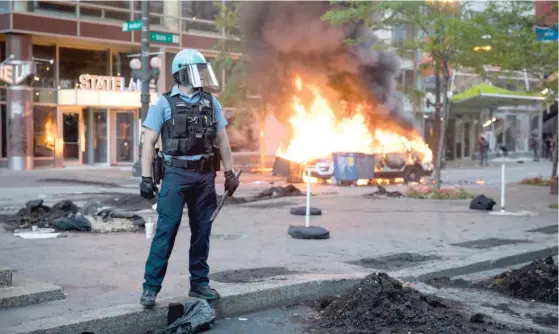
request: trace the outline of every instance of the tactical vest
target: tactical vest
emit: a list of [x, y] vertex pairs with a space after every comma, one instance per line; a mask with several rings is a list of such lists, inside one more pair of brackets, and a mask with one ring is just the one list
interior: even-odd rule
[[217, 146], [217, 120], [214, 119], [213, 104], [213, 100], [211, 94], [201, 91], [199, 101], [195, 103], [189, 103], [181, 99], [179, 95], [171, 96], [169, 91], [163, 94], [169, 103], [171, 110], [171, 118], [164, 123], [161, 132], [162, 146], [162, 150], [166, 155], [177, 156], [207, 154], [211, 155]]

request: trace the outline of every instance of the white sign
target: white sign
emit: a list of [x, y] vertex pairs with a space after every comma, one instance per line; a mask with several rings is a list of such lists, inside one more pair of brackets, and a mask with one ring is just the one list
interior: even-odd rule
[[141, 81], [137, 80], [130, 79], [128, 85], [126, 85], [126, 81], [124, 77], [106, 76], [101, 76], [85, 74], [81, 74], [79, 78], [80, 86], [81, 89], [96, 90], [111, 91], [141, 91]]
[[32, 61], [10, 61], [6, 63], [0, 64], [0, 80], [6, 83], [11, 85], [13, 84], [17, 85], [23, 83], [26, 79], [35, 74], [35, 63]]

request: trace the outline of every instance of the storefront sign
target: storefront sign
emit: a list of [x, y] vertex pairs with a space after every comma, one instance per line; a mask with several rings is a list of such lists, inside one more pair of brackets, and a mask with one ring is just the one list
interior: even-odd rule
[[35, 74], [35, 63], [32, 61], [12, 61], [0, 64], [0, 80], [10, 85], [18, 85], [24, 82], [26, 79]]
[[104, 76], [91, 75], [87, 74], [83, 74], [79, 76], [80, 88], [83, 89], [93, 90], [116, 91], [141, 91], [141, 82], [130, 79], [128, 86], [124, 77]]

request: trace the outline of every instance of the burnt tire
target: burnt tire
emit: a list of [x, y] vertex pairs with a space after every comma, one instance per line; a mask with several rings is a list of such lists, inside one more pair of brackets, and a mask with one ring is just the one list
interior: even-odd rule
[[421, 178], [423, 175], [423, 169], [417, 166], [412, 166], [414, 167], [409, 167], [405, 169], [404, 176], [404, 181], [405, 183], [414, 182], [420, 182]]

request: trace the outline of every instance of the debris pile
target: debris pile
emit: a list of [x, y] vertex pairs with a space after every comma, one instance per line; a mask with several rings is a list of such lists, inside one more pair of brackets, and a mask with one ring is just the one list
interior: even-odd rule
[[27, 202], [25, 208], [20, 209], [19, 212], [13, 215], [5, 215], [0, 218], [0, 223], [4, 223], [4, 228], [10, 232], [32, 230], [34, 226], [37, 228], [52, 228], [58, 231], [82, 231], [105, 232], [140, 231], [145, 225], [145, 220], [141, 217], [129, 211], [106, 207], [97, 201], [91, 201], [87, 203], [81, 208], [71, 201], [65, 200], [59, 202], [50, 207], [43, 204], [43, 200], [36, 200]]
[[506, 271], [487, 280], [475, 284], [476, 287], [494, 290], [504, 294], [518, 298], [553, 304], [558, 304], [558, 267], [551, 256], [545, 259], [538, 259], [527, 265], [515, 270]]
[[298, 188], [291, 184], [283, 187], [282, 186], [272, 187], [264, 190], [259, 194], [256, 197], [260, 199], [275, 198], [282, 197], [303, 196], [304, 194]]
[[[320, 317], [315, 325], [321, 328], [332, 328], [333, 332], [354, 333], [434, 333], [457, 334], [485, 332], [490, 333], [497, 333], [502, 332], [502, 326], [494, 324], [488, 324], [484, 315], [478, 314], [468, 317], [459, 309], [458, 305], [431, 295], [425, 295], [410, 287], [406, 286], [384, 273], [373, 273], [364, 278], [352, 291], [345, 295], [333, 299], [331, 303], [321, 301], [319, 306], [323, 309]], [[495, 331], [489, 326], [494, 326]]]
[[377, 185], [378, 190], [372, 193], [366, 195], [367, 197], [382, 196], [397, 198], [404, 197], [404, 194], [399, 191], [388, 191], [385, 187], [381, 185]]

